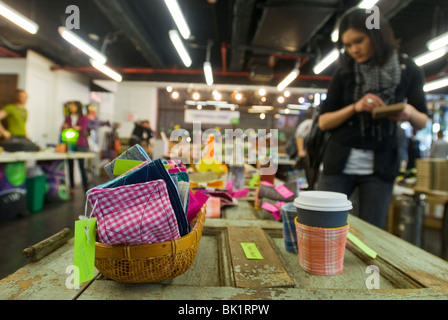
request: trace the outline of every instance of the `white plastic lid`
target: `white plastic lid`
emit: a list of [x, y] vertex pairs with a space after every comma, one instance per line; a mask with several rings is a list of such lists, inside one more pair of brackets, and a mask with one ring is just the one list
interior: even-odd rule
[[353, 208], [351, 201], [348, 200], [346, 195], [342, 193], [325, 191], [301, 191], [298, 196], [294, 201], [294, 206], [301, 209], [317, 211], [330, 211], [332, 212], [349, 210]]

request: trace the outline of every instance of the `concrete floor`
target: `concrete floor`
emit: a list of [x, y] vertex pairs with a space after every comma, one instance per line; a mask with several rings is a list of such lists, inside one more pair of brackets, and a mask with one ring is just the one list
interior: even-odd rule
[[[10, 275], [29, 262], [22, 254], [23, 249], [39, 242], [57, 233], [66, 227], [70, 228], [73, 236], [74, 222], [79, 216], [84, 214], [86, 197], [81, 187], [78, 187], [72, 199], [62, 202], [46, 203], [43, 211], [28, 216], [6, 221], [0, 221], [0, 279]], [[423, 230], [422, 248], [427, 251], [437, 256], [441, 257], [441, 231], [434, 229]]]

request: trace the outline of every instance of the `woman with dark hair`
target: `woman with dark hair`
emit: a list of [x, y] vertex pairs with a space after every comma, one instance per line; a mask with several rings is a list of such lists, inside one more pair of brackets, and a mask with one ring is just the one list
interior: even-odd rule
[[[356, 8], [349, 11], [340, 18], [338, 47], [344, 51], [329, 86], [326, 100], [322, 103], [319, 124], [320, 130], [328, 130], [332, 133], [323, 160], [323, 174], [319, 183], [319, 189], [344, 193], [350, 196], [358, 187], [358, 215], [363, 219], [381, 228], [385, 228], [386, 219], [394, 181], [400, 167], [399, 146], [397, 134], [397, 121], [407, 121], [417, 130], [423, 128], [428, 120], [425, 97], [423, 90], [424, 79], [423, 72], [407, 56], [399, 54], [393, 31], [389, 23], [383, 16], [379, 16], [379, 28], [367, 28], [366, 23], [371, 15], [364, 10]], [[383, 119], [372, 119], [372, 110], [405, 101], [405, 108], [400, 112]]]
[[[78, 139], [74, 147], [74, 151], [84, 152], [88, 151], [88, 140], [87, 140], [89, 120], [88, 117], [83, 114], [82, 105], [79, 101], [73, 101], [68, 103], [68, 109], [69, 113], [66, 117], [63, 124], [62, 129], [66, 129], [71, 128], [75, 130], [79, 133]], [[88, 188], [87, 176], [84, 164], [84, 159], [78, 159], [79, 167], [81, 175], [83, 187], [86, 192]], [[74, 193], [74, 160], [68, 160], [69, 171], [70, 185], [70, 194], [73, 195]]]

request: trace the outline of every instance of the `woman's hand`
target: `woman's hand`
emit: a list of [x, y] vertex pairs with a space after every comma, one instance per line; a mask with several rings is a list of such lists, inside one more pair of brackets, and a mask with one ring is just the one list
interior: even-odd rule
[[413, 106], [409, 104], [405, 104], [405, 108], [399, 113], [394, 115], [389, 116], [389, 119], [395, 121], [407, 121], [411, 123], [411, 124], [415, 129], [419, 130], [426, 126], [426, 122], [427, 122], [429, 118], [426, 114], [419, 111]]
[[369, 93], [365, 95], [364, 95], [361, 99], [354, 103], [354, 107], [353, 107], [355, 112], [367, 112], [371, 113], [374, 108], [384, 106], [385, 104], [382, 99], [375, 95], [370, 93]]

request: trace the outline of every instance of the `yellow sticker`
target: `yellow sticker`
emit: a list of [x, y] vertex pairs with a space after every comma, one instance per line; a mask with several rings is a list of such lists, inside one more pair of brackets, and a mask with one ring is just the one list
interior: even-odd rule
[[373, 259], [374, 259], [377, 257], [377, 253], [369, 247], [363, 242], [358, 238], [349, 232], [347, 235], [347, 239], [357, 246], [360, 249], [369, 256]]
[[241, 243], [240, 243], [243, 250], [247, 259], [255, 260], [259, 260], [263, 259], [263, 257], [259, 251], [255, 243], [249, 242], [243, 242]]

